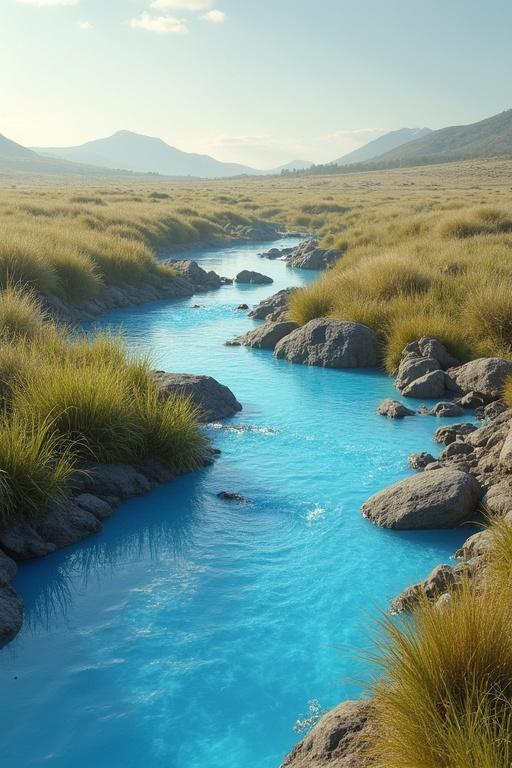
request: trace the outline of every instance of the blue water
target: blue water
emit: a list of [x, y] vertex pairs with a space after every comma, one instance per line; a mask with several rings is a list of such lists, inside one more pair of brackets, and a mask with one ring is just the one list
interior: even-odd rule
[[[391, 379], [374, 372], [322, 370], [276, 361], [269, 352], [225, 347], [223, 342], [255, 325], [235, 307], [242, 302], [253, 303], [287, 285], [302, 285], [316, 275], [257, 258], [258, 245], [183, 254], [231, 277], [242, 268], [256, 268], [275, 277], [273, 287], [230, 286], [201, 296], [113, 313], [101, 325], [122, 326], [130, 346], [152, 352], [156, 366], [169, 370], [211, 374], [232, 388], [245, 407], [238, 417], [208, 429], [223, 454], [215, 466], [162, 487], [147, 496], [124, 504], [100, 535], [44, 559], [22, 566], [15, 584], [26, 599], [26, 625], [17, 639], [0, 653], [0, 721], [2, 725], [2, 766], [83, 768], [275, 768], [298, 737], [291, 729], [315, 698], [324, 708], [361, 693], [372, 671], [359, 654], [367, 645], [373, 617], [390, 597], [449, 557], [466, 535], [464, 531], [400, 533], [380, 530], [361, 518], [359, 507], [368, 495], [408, 474], [407, 457], [411, 451], [434, 449], [431, 436], [439, 422], [428, 416], [394, 422], [376, 415], [375, 408], [384, 397], [396, 395]], [[242, 492], [251, 502], [243, 506], [221, 502], [215, 495], [222, 490]]]

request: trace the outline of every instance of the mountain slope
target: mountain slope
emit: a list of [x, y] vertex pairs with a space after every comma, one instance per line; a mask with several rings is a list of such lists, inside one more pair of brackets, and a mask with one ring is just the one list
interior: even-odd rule
[[263, 174], [272, 175], [279, 174], [284, 171], [292, 171], [308, 169], [313, 166], [313, 162], [311, 161], [302, 160], [298, 159], [289, 162], [285, 164], [269, 170], [262, 172]]
[[79, 146], [66, 148], [42, 148], [36, 150], [43, 154], [76, 162], [84, 163], [111, 169], [122, 169], [142, 173], [157, 173], [171, 176], [226, 177], [254, 173], [254, 170], [246, 166], [218, 161], [210, 156], [184, 152], [167, 144], [163, 140], [122, 130], [107, 138], [90, 141]]
[[9, 139], [2, 134], [0, 134], [0, 158], [7, 160], [29, 159], [33, 159], [37, 158], [36, 153]]
[[390, 132], [343, 156], [334, 161], [333, 164], [338, 165], [346, 165], [368, 161], [381, 155], [397, 147], [418, 139], [431, 133], [431, 129], [427, 128], [404, 128]]
[[396, 165], [403, 163], [411, 164], [415, 162], [427, 163], [468, 158], [489, 156], [512, 153], [512, 108], [497, 115], [472, 124], [460, 126], [453, 126], [431, 132], [426, 136], [390, 151], [375, 158], [375, 162]]

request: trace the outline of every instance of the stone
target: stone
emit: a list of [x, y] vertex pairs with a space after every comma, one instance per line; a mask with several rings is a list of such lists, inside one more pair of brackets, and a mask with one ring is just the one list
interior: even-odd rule
[[246, 503], [248, 500], [242, 495], [238, 493], [232, 492], [222, 491], [217, 494], [218, 498], [225, 501], [242, 503]]
[[417, 343], [421, 356], [428, 358], [435, 358], [439, 363], [442, 369], [445, 370], [451, 367], [458, 365], [459, 361], [449, 353], [445, 346], [437, 339], [432, 337], [421, 337]]
[[216, 288], [220, 288], [222, 284], [221, 279], [214, 271], [205, 271], [196, 261], [190, 260], [176, 260], [169, 262], [183, 277], [191, 283], [196, 291], [201, 291]]
[[460, 406], [452, 402], [446, 401], [437, 403], [430, 411], [430, 414], [436, 417], [441, 418], [449, 418], [456, 417], [464, 415], [464, 409]]
[[15, 561], [0, 550], [0, 584], [9, 584], [12, 579], [16, 576], [17, 570], [17, 565]]
[[[440, 366], [438, 361], [434, 358], [413, 357], [409, 355], [401, 359], [395, 383], [398, 390], [403, 393], [405, 389], [419, 379], [432, 372], [441, 371]], [[444, 376], [443, 378], [443, 392], [444, 390]]]
[[475, 557], [486, 555], [491, 548], [493, 543], [491, 534], [487, 529], [471, 535], [456, 552], [455, 557], [460, 560], [469, 560]]
[[264, 320], [275, 321], [285, 319], [288, 309], [288, 304], [290, 297], [298, 290], [295, 288], [287, 288], [279, 291], [268, 298], [263, 300], [256, 306], [254, 310], [249, 313], [249, 317], [258, 320]]
[[434, 434], [434, 441], [437, 443], [444, 443], [446, 446], [460, 438], [463, 438], [479, 429], [474, 425], [468, 422], [466, 423], [452, 424], [447, 426], [439, 427]]
[[488, 488], [482, 500], [482, 505], [489, 513], [499, 515], [505, 515], [512, 510], [512, 484], [509, 479], [503, 479]]
[[237, 310], [241, 311], [245, 311], [249, 310], [249, 306], [247, 304], [243, 303], [243, 304], [238, 305]]
[[425, 529], [442, 529], [455, 527], [469, 520], [475, 515], [481, 496], [480, 484], [472, 475], [455, 469], [440, 468], [434, 472], [425, 472], [399, 482], [370, 497], [362, 506], [362, 515], [381, 527], [404, 530]]
[[341, 251], [333, 248], [326, 249], [319, 247], [317, 239], [311, 239], [302, 243], [289, 254], [286, 258], [288, 267], [316, 270], [324, 270], [336, 263], [343, 255]]
[[111, 517], [114, 511], [111, 505], [106, 501], [90, 493], [86, 493], [78, 495], [74, 498], [74, 502], [80, 507], [96, 517], [98, 520], [102, 521]]
[[474, 450], [472, 446], [462, 441], [456, 440], [448, 445], [442, 453], [441, 458], [444, 459], [455, 456], [463, 456], [471, 454]]
[[269, 322], [253, 330], [242, 336], [236, 338], [226, 343], [227, 346], [238, 346], [242, 345], [254, 348], [273, 350], [278, 342], [300, 326], [296, 323], [290, 321], [278, 322]]
[[479, 393], [471, 391], [461, 397], [457, 398], [454, 402], [463, 408], [476, 409], [482, 408], [485, 404], [486, 401], [484, 397]]
[[439, 370], [435, 370], [414, 380], [407, 386], [401, 390], [402, 395], [409, 397], [431, 399], [444, 395], [445, 390], [445, 375], [443, 371]]
[[45, 541], [34, 527], [28, 521], [21, 519], [14, 520], [0, 532], [0, 545], [6, 554], [18, 561], [26, 560], [38, 557], [42, 557], [52, 552], [56, 549], [55, 545]]
[[235, 283], [246, 284], [269, 284], [273, 283], [273, 279], [271, 277], [267, 276], [255, 271], [247, 270], [243, 270], [239, 272], [235, 278]]
[[263, 221], [259, 221], [248, 225], [237, 225], [229, 223], [223, 228], [227, 233], [238, 238], [260, 242], [276, 240], [282, 237], [281, 231], [276, 225]]
[[420, 452], [418, 453], [414, 453], [409, 456], [408, 462], [410, 467], [415, 470], [419, 471], [424, 469], [430, 464], [436, 461], [434, 457], [430, 453], [426, 452]]
[[19, 594], [8, 584], [0, 584], [0, 646], [12, 640], [22, 627], [24, 614], [24, 606], [23, 601]]
[[313, 320], [289, 334], [277, 344], [274, 353], [276, 357], [292, 362], [331, 368], [370, 368], [377, 366], [378, 356], [378, 345], [376, 333], [367, 326], [356, 322], [323, 318]]
[[80, 490], [105, 498], [113, 497], [121, 500], [145, 494], [151, 489], [151, 484], [145, 475], [131, 465], [117, 464], [94, 464], [88, 466], [84, 487]]
[[429, 576], [424, 580], [408, 587], [393, 600], [390, 607], [391, 614], [400, 614], [406, 611], [411, 611], [419, 603], [422, 598], [426, 598], [430, 602], [434, 602], [443, 594], [452, 589], [457, 583], [460, 577], [458, 571], [453, 567], [449, 565], [438, 565], [433, 570]]
[[508, 410], [508, 406], [506, 402], [502, 400], [497, 400], [484, 407], [483, 415], [486, 420], [491, 421], [495, 419], [503, 413], [504, 413]]
[[410, 409], [398, 401], [390, 399], [386, 399], [378, 405], [377, 412], [378, 414], [394, 419], [400, 419], [408, 416], [412, 416], [416, 415], [416, 411]]
[[512, 469], [512, 427], [510, 427], [502, 448], [500, 452], [499, 461], [500, 465], [508, 469]]
[[512, 362], [501, 358], [481, 358], [469, 362], [461, 366], [448, 369], [448, 376], [462, 395], [470, 392], [477, 392], [483, 396], [487, 402], [501, 398], [506, 378], [512, 375]]
[[163, 397], [173, 396], [179, 394], [189, 396], [200, 409], [200, 418], [205, 424], [232, 416], [242, 410], [242, 406], [229, 388], [210, 376], [187, 374], [174, 374], [157, 371], [153, 375], [160, 392]]
[[283, 761], [281, 768], [324, 768], [328, 766], [335, 768], [366, 768], [369, 764], [365, 755], [365, 739], [372, 735], [371, 700], [346, 701], [328, 712], [319, 722], [316, 726], [293, 750]]
[[41, 538], [52, 545], [54, 549], [64, 547], [78, 542], [102, 529], [102, 524], [94, 515], [76, 504], [71, 499], [57, 504], [53, 504], [44, 514], [34, 520], [33, 524]]

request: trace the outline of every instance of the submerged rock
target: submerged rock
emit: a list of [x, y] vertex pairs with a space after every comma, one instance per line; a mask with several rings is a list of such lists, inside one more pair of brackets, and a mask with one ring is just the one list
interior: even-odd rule
[[239, 493], [233, 492], [222, 491], [217, 494], [218, 498], [225, 501], [243, 503], [245, 503], [249, 500]]
[[362, 506], [362, 515], [381, 527], [406, 530], [411, 529], [436, 529], [451, 528], [469, 520], [475, 515], [482, 494], [480, 484], [472, 475], [455, 469], [442, 469], [426, 472], [401, 481], [370, 497]]
[[360, 701], [346, 701], [328, 712], [319, 722], [316, 726], [293, 750], [285, 759], [280, 768], [324, 768], [328, 766], [335, 768], [365, 768], [370, 765], [365, 756], [365, 738], [369, 737], [372, 731], [371, 714], [371, 700], [362, 700]]
[[378, 406], [377, 411], [378, 414], [394, 419], [401, 419], [407, 416], [412, 416], [416, 415], [416, 411], [410, 409], [398, 401], [390, 399], [386, 399]]
[[300, 326], [290, 321], [283, 322], [271, 322], [266, 324], [230, 341], [226, 342], [226, 346], [246, 346], [256, 348], [273, 350], [278, 342]]
[[249, 315], [252, 319], [274, 321], [286, 319], [286, 315], [288, 310], [288, 304], [290, 297], [298, 290], [295, 288], [287, 288], [279, 291], [268, 298], [261, 301]]
[[279, 358], [285, 359], [290, 362], [332, 368], [366, 368], [375, 367], [377, 363], [377, 338], [375, 332], [367, 326], [356, 322], [323, 318], [318, 318], [297, 329], [287, 336], [276, 345], [274, 354]]
[[210, 376], [187, 374], [172, 374], [157, 370], [154, 374], [154, 379], [162, 395], [166, 396], [180, 394], [190, 396], [192, 400], [201, 409], [201, 420], [206, 423], [229, 417], [242, 410], [242, 406], [229, 388]]
[[273, 279], [268, 276], [255, 271], [247, 270], [243, 270], [238, 273], [235, 279], [235, 283], [246, 284], [269, 284], [273, 283]]

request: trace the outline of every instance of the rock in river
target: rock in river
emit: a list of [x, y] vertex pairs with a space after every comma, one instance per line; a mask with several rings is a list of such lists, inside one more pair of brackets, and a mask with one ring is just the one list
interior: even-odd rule
[[274, 354], [279, 358], [285, 359], [290, 362], [332, 368], [366, 368], [375, 367], [377, 363], [377, 338], [375, 332], [367, 326], [356, 322], [323, 318], [317, 318], [289, 334], [277, 344]]
[[208, 376], [188, 374], [173, 374], [159, 371], [153, 373], [156, 384], [163, 396], [179, 394], [189, 395], [192, 399], [201, 409], [201, 420], [206, 423], [229, 417], [243, 409], [230, 389], [213, 378]]
[[410, 409], [398, 401], [390, 399], [386, 399], [380, 403], [377, 409], [377, 413], [380, 415], [386, 416], [393, 419], [400, 419], [408, 416], [412, 416], [416, 415], [416, 411]]
[[249, 315], [252, 319], [277, 321], [285, 319], [288, 311], [288, 303], [290, 298], [297, 289], [295, 288], [288, 288], [279, 291], [268, 298], [261, 301]]
[[443, 468], [430, 472], [426, 472], [401, 481], [370, 497], [362, 506], [363, 516], [382, 527], [396, 529], [432, 529], [451, 528], [468, 521], [475, 515], [481, 496], [481, 487], [477, 480], [470, 474], [456, 470]]
[[269, 284], [273, 283], [273, 279], [268, 276], [255, 271], [247, 270], [243, 270], [236, 275], [235, 281], [236, 283], [245, 284]]
[[226, 342], [226, 346], [246, 346], [254, 348], [267, 349], [273, 350], [278, 342], [285, 337], [298, 328], [298, 324], [290, 321], [283, 322], [272, 322], [266, 324], [230, 341]]

